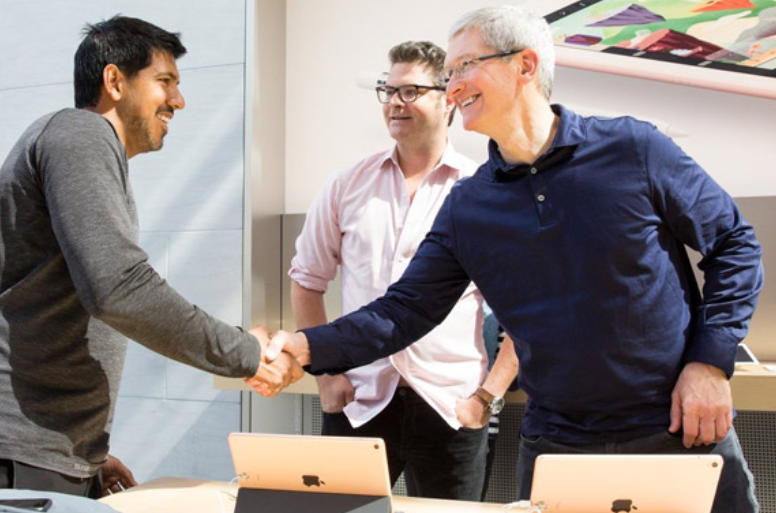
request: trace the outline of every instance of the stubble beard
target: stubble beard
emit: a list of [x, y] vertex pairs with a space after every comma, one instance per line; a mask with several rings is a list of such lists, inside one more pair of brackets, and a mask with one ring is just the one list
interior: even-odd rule
[[127, 134], [131, 137], [133, 142], [137, 149], [137, 153], [146, 153], [160, 150], [162, 148], [164, 135], [159, 136], [158, 138], [153, 135], [147, 119], [139, 117], [134, 117], [127, 123]]

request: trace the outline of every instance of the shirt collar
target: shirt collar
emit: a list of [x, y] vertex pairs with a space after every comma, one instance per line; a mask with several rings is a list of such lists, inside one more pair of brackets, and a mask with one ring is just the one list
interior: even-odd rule
[[[559, 150], [566, 148], [564, 152], [570, 156], [576, 146], [587, 141], [587, 135], [584, 118], [559, 104], [552, 104], [551, 108], [555, 114], [560, 116], [559, 126], [551, 145], [547, 152], [538, 158], [535, 164], [539, 164]], [[495, 179], [500, 173], [518, 171], [523, 167], [528, 168], [529, 164], [508, 164], [503, 158], [495, 141], [491, 139], [488, 144], [489, 160], [484, 166]]]
[[[430, 173], [434, 173], [441, 169], [444, 169], [451, 173], [455, 173], [457, 179], [462, 177], [466, 168], [466, 163], [465, 158], [454, 150], [452, 143], [448, 140], [444, 153], [439, 162]], [[400, 169], [398, 161], [398, 149], [395, 144], [393, 149], [386, 152], [381, 162], [381, 168], [385, 169], [387, 163], [390, 162], [396, 170]]]

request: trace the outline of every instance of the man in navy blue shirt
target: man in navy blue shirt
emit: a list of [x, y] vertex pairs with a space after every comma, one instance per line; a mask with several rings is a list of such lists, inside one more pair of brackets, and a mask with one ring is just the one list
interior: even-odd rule
[[[733, 409], [729, 383], [737, 344], [745, 335], [763, 282], [760, 244], [728, 194], [680, 148], [650, 125], [628, 117], [613, 119], [584, 118], [550, 101], [554, 62], [552, 39], [545, 20], [518, 8], [508, 6], [476, 10], [462, 17], [451, 30], [447, 59], [448, 93], [460, 110], [465, 128], [489, 135], [489, 159], [471, 179], [461, 181], [452, 189], [431, 230], [402, 278], [382, 298], [329, 325], [276, 335], [272, 345], [290, 352], [313, 373], [340, 372], [402, 349], [442, 321], [472, 279], [516, 345], [520, 366], [519, 383], [529, 396], [518, 462], [518, 498], [529, 496], [535, 456], [548, 452], [719, 453], [726, 458], [713, 512], [757, 512], [751, 477], [732, 426]], [[703, 293], [699, 291], [684, 246], [702, 253]]]

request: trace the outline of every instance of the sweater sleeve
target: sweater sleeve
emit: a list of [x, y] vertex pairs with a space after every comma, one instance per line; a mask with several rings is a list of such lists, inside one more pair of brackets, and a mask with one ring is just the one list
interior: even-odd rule
[[182, 297], [152, 268], [145, 253], [138, 245], [138, 231], [134, 203], [129, 185], [125, 154], [115, 133], [104, 118], [91, 115], [81, 115], [67, 120], [69, 130], [57, 125], [57, 117], [36, 144], [35, 157], [54, 233], [65, 260], [79, 299], [87, 311], [126, 336], [163, 355], [211, 373], [235, 377], [252, 376], [257, 369], [260, 353], [257, 341], [241, 328], [228, 325], [214, 318]]
[[653, 129], [647, 135], [646, 158], [655, 201], [667, 225], [680, 241], [701, 254], [703, 258], [698, 265], [704, 276], [702, 299], [697, 307], [693, 329], [686, 356], [688, 362], [700, 362], [715, 366], [725, 371], [729, 377], [733, 374], [736, 346], [746, 335], [764, 280], [761, 258], [762, 250], [751, 225], [744, 219], [733, 200], [700, 166], [668, 138]]

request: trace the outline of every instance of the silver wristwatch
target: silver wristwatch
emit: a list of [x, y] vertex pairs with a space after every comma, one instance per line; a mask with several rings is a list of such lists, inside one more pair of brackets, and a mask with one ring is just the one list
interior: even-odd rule
[[480, 387], [475, 391], [474, 396], [482, 402], [487, 408], [491, 414], [495, 415], [501, 412], [505, 405], [505, 401], [503, 397], [493, 395], [482, 387]]

